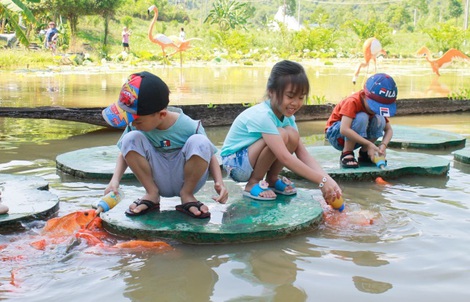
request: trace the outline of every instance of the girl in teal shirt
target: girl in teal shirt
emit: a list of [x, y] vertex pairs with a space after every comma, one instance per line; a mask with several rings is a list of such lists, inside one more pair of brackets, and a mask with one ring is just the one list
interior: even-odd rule
[[318, 184], [326, 201], [329, 203], [340, 197], [342, 193], [338, 185], [321, 167], [314, 158], [310, 155], [301, 141], [294, 115], [302, 106], [308, 95], [310, 87], [308, 79], [304, 69], [299, 63], [285, 60], [275, 64], [268, 80], [265, 101], [249, 108], [242, 112], [234, 121], [228, 133], [221, 150], [222, 162], [230, 177], [237, 182], [247, 182], [243, 195], [260, 200], [274, 200], [278, 194], [287, 195], [296, 194], [296, 189], [291, 181], [285, 177], [279, 178], [279, 174], [285, 166], [298, 175], [314, 183]]

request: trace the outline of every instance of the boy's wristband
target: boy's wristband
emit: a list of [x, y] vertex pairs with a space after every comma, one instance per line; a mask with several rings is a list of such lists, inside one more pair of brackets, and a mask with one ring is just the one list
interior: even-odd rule
[[387, 144], [382, 142], [382, 143], [379, 144], [379, 146], [380, 148], [380, 145], [384, 145], [386, 149], [388, 146]]

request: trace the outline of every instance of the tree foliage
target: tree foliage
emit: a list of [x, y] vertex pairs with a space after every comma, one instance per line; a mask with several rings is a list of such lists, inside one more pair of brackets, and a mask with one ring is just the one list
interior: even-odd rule
[[463, 14], [463, 10], [462, 3], [458, 0], [449, 0], [449, 7], [448, 5], [449, 16], [452, 18], [457, 18]]
[[103, 46], [107, 45], [109, 30], [109, 25], [110, 19], [115, 16], [116, 12], [119, 8], [124, 2], [124, 0], [95, 0], [93, 4], [95, 13], [96, 13], [102, 17], [104, 22], [104, 27]]
[[316, 50], [324, 52], [336, 47], [336, 41], [338, 38], [338, 34], [336, 30], [331, 28], [315, 27], [317, 28], [312, 28], [304, 29], [300, 31], [295, 34], [293, 43], [296, 51], [312, 50]]
[[[27, 45], [27, 37], [31, 40], [31, 32], [38, 33], [48, 21], [57, 21], [60, 32], [61, 46], [64, 51], [75, 43], [69, 43], [68, 38], [83, 39], [83, 43], [92, 44], [94, 49], [103, 50], [108, 45], [107, 51], [120, 50], [120, 30], [125, 25], [134, 27], [133, 50], [143, 54], [148, 48], [145, 26], [152, 16], [148, 16], [147, 11], [148, 7], [153, 4], [159, 8], [158, 25], [160, 33], [171, 32], [170, 35], [183, 26], [190, 36], [203, 39], [206, 43], [196, 43], [191, 53], [199, 53], [199, 57], [211, 56], [209, 47], [227, 50], [228, 53], [243, 57], [242, 53], [259, 54], [273, 50], [278, 56], [287, 57], [291, 55], [317, 56], [331, 56], [335, 51], [346, 55], [360, 49], [365, 39], [375, 36], [387, 50], [397, 53], [412, 43], [399, 39], [403, 35], [413, 31], [423, 43], [433, 42], [433, 49], [443, 50], [450, 48], [468, 49], [469, 32], [461, 30], [456, 25], [463, 21], [462, 0], [418, 0], [388, 1], [372, 0], [367, 2], [335, 0], [327, 1], [303, 1], [293, 0], [261, 1], [231, 0], [193, 0], [189, 1], [161, 0], [41, 0], [38, 5], [26, 0], [0, 0], [0, 17], [9, 21], [9, 29], [14, 28], [23, 44]], [[279, 31], [266, 34], [268, 26], [273, 23], [275, 14], [285, 3], [289, 16], [294, 16], [305, 28], [299, 31], [293, 31], [280, 24]], [[16, 2], [23, 6], [25, 11], [19, 12], [12, 9]], [[29, 29], [23, 30], [19, 25], [20, 15]], [[36, 39], [44, 39], [37, 34]], [[34, 14], [36, 21], [30, 18]], [[28, 8], [32, 13], [28, 15]]]
[[[35, 25], [37, 23], [36, 19], [33, 14], [27, 6], [22, 1], [18, 0], [2, 0], [0, 3], [0, 13], [1, 19], [9, 20], [9, 24], [12, 29], [16, 34], [16, 38], [22, 45], [28, 46], [29, 42], [25, 30], [20, 23], [19, 13], [20, 14], [25, 17], [26, 21], [31, 23]], [[38, 2], [41, 0], [27, 0], [27, 2]], [[2, 22], [2, 26], [1, 30], [2, 34], [4, 29], [3, 26], [4, 22]]]
[[320, 27], [328, 25], [329, 20], [330, 18], [330, 14], [322, 7], [317, 7], [319, 8], [315, 9], [313, 13], [311, 14], [310, 19], [311, 20]]
[[469, 38], [469, 34], [468, 30], [464, 30], [448, 23], [439, 23], [435, 26], [430, 28], [424, 29], [424, 32], [429, 35], [432, 40], [435, 47], [440, 51], [444, 52], [452, 48], [460, 49], [465, 40]]
[[297, 0], [285, 0], [284, 2], [286, 6], [286, 14], [292, 16], [294, 16], [296, 14], [297, 4]]
[[376, 18], [372, 18], [367, 22], [357, 19], [353, 19], [345, 23], [345, 27], [350, 28], [360, 39], [361, 43], [367, 39], [371, 37], [375, 37], [381, 41], [382, 46], [385, 46], [391, 43], [390, 34], [391, 36], [392, 29], [387, 23], [380, 21]]
[[225, 31], [239, 27], [245, 28], [249, 18], [253, 15], [254, 9], [250, 7], [247, 3], [242, 3], [237, 1], [225, 0], [216, 0], [213, 4], [213, 6], [208, 15], [204, 21], [204, 23], [208, 22], [211, 24], [218, 24], [220, 31]]
[[54, 12], [57, 16], [61, 15], [67, 18], [70, 28], [72, 39], [76, 36], [77, 28], [79, 22], [79, 18], [82, 16], [89, 15], [94, 13], [94, 0], [46, 0], [45, 3], [49, 8], [51, 12]]
[[409, 11], [408, 7], [405, 5], [392, 4], [394, 5], [390, 5], [389, 9], [386, 11], [385, 15], [385, 19], [390, 25], [392, 27], [396, 30], [399, 30], [412, 21], [412, 18]]

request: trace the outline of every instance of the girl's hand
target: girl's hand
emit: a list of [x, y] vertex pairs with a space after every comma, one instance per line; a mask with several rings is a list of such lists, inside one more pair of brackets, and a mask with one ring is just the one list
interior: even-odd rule
[[323, 197], [327, 203], [328, 204], [330, 204], [338, 198], [342, 197], [342, 191], [341, 189], [333, 179], [329, 178], [328, 180], [321, 189]]

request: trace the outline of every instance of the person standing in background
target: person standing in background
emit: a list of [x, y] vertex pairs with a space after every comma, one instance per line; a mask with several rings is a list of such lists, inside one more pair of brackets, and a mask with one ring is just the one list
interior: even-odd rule
[[128, 52], [130, 51], [129, 44], [129, 38], [131, 34], [127, 27], [124, 27], [122, 33], [122, 41], [123, 51]]
[[45, 45], [46, 49], [50, 49], [53, 55], [54, 54], [55, 54], [57, 42], [59, 31], [57, 30], [55, 22], [51, 21], [50, 23], [49, 21], [49, 27], [45, 35]]
[[185, 32], [183, 27], [182, 26], [180, 30], [180, 34], [179, 36], [181, 40], [181, 41], [185, 41]]

